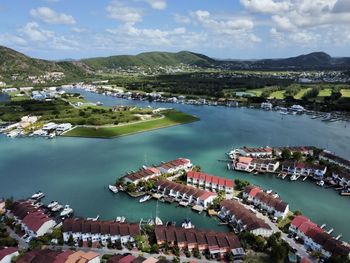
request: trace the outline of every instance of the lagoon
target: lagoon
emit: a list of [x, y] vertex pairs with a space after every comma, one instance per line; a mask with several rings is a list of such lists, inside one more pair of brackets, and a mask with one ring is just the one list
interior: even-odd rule
[[[11, 139], [0, 135], [0, 197], [26, 198], [39, 189], [46, 193], [46, 203], [55, 200], [70, 204], [75, 210], [75, 215], [90, 217], [100, 215], [102, 219], [112, 219], [118, 216], [126, 216], [127, 220], [134, 221], [155, 216], [157, 203], [153, 200], [142, 204], [123, 193], [113, 195], [105, 187], [129, 171], [137, 169], [143, 165], [159, 164], [160, 162], [182, 157], [190, 158], [194, 164], [200, 165], [205, 172], [228, 178], [244, 178], [266, 189], [273, 189], [295, 210], [299, 210], [319, 224], [327, 223], [327, 228], [335, 228], [334, 234], [343, 234], [343, 240], [350, 241], [350, 229], [348, 223], [350, 219], [350, 198], [339, 196], [334, 190], [321, 188], [310, 182], [292, 182], [275, 178], [269, 175], [253, 175], [227, 170], [226, 165], [218, 160], [226, 158], [225, 154], [233, 147], [249, 146], [312, 145], [331, 150], [348, 159], [350, 155], [350, 132], [343, 122], [328, 123], [310, 119], [307, 115], [295, 116], [289, 115], [283, 116], [278, 113], [251, 109], [156, 103], [120, 99], [91, 93], [79, 90], [86, 99], [93, 102], [102, 101], [106, 106], [119, 105], [130, 105], [160, 107], [173, 107], [202, 118], [198, 122], [112, 139], [69, 138], [61, 137], [51, 140], [40, 138], [19, 138]], [[186, 208], [178, 208], [174, 205], [159, 203], [158, 215], [163, 221], [174, 220], [179, 224], [185, 217], [190, 217], [196, 227], [226, 231], [226, 227], [218, 226], [217, 221], [204, 215], [199, 215]]]

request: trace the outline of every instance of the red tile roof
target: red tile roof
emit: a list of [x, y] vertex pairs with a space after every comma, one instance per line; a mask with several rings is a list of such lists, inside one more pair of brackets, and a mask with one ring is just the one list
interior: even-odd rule
[[208, 183], [217, 184], [221, 186], [230, 187], [228, 188], [233, 188], [234, 184], [234, 181], [230, 179], [223, 178], [212, 175], [207, 174], [198, 172], [191, 171], [187, 173], [187, 177], [190, 178], [191, 178], [204, 181]]
[[303, 224], [305, 222], [310, 221], [310, 219], [302, 215], [298, 215], [300, 216], [297, 216], [292, 220], [291, 225], [292, 225], [297, 228], [299, 228], [301, 224]]
[[14, 247], [7, 247], [9, 248], [0, 249], [0, 261], [5, 257], [14, 253], [18, 251], [18, 249]]

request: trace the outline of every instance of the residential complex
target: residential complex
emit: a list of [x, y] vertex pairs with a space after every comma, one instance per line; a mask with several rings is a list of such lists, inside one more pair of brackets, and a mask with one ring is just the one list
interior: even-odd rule
[[234, 189], [234, 181], [230, 179], [224, 178], [219, 177], [203, 173], [191, 171], [187, 173], [187, 184], [214, 192], [223, 191], [227, 194], [232, 194]]

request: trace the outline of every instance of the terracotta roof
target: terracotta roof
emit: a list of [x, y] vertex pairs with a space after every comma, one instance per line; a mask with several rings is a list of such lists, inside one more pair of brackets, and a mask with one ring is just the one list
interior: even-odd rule
[[233, 188], [234, 184], [234, 181], [230, 179], [223, 178], [212, 175], [207, 174], [203, 173], [190, 171], [190, 172], [187, 173], [187, 177], [190, 178], [198, 179], [209, 183], [216, 184], [227, 187], [229, 187]]
[[159, 168], [163, 168], [163, 169], [167, 170], [179, 167], [180, 166], [182, 166], [190, 163], [190, 160], [183, 158], [179, 158], [175, 160], [174, 160], [164, 163], [160, 166], [159, 167]]
[[0, 249], [0, 261], [5, 257], [14, 253], [18, 251], [18, 249], [14, 247], [7, 247], [9, 248]]
[[305, 222], [310, 221], [310, 219], [302, 215], [298, 215], [300, 216], [297, 216], [292, 220], [291, 225], [292, 225], [297, 228], [299, 228], [301, 224]]
[[152, 176], [158, 174], [160, 174], [160, 172], [157, 168], [151, 167], [150, 168], [142, 169], [136, 172], [130, 173], [124, 176], [124, 177], [130, 179], [128, 180], [134, 181], [142, 179], [146, 177]]
[[248, 194], [251, 197], [255, 197], [256, 194], [260, 192], [262, 192], [262, 191], [259, 187], [252, 185], [247, 186], [244, 190], [244, 193]]

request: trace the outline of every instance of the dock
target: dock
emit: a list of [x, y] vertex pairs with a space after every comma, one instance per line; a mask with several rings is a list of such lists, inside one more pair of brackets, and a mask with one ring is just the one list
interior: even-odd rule
[[330, 234], [335, 230], [333, 228], [328, 231], [326, 232], [329, 234]]
[[342, 234], [340, 234], [334, 239], [339, 240], [342, 236]]
[[211, 216], [217, 216], [218, 214], [215, 210], [211, 209], [208, 210], [208, 215]]
[[326, 224], [323, 224], [323, 226], [322, 224], [320, 228], [323, 229], [324, 229], [325, 226], [326, 228]]
[[204, 211], [204, 207], [199, 205], [196, 205], [192, 207], [192, 210], [197, 211], [199, 214], [203, 212]]
[[158, 200], [161, 199], [162, 195], [157, 193], [156, 193], [152, 194], [152, 196], [153, 198]]
[[284, 180], [287, 176], [287, 174], [282, 174], [282, 180]]
[[304, 182], [308, 177], [309, 176], [305, 176], [303, 179]]

